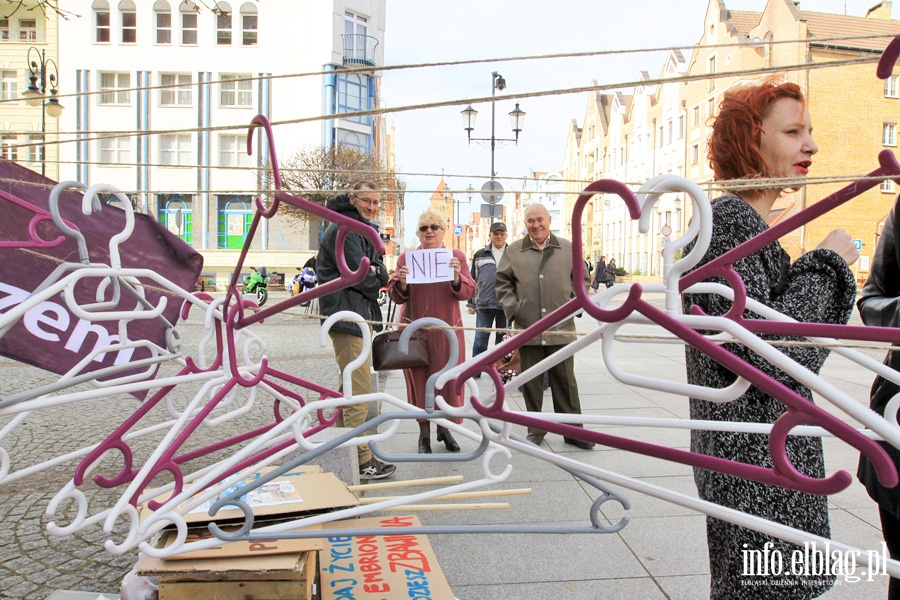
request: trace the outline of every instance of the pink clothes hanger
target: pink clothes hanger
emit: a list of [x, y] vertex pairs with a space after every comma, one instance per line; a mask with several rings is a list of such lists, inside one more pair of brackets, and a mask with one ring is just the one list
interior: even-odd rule
[[[281, 177], [274, 142], [274, 136], [268, 119], [262, 115], [258, 115], [252, 119], [248, 133], [247, 144], [248, 154], [252, 154], [252, 133], [256, 127], [262, 127], [266, 135], [273, 174], [275, 192], [272, 204], [267, 208], [263, 203], [261, 197], [256, 198], [257, 209], [247, 235], [247, 240], [252, 240], [261, 218], [270, 218], [275, 215], [281, 202], [285, 203], [339, 225], [336, 241], [336, 255], [340, 276], [335, 280], [300, 293], [247, 316], [241, 311], [235, 324], [237, 330], [304, 302], [312, 300], [356, 284], [364, 279], [370, 265], [368, 257], [363, 257], [356, 271], [351, 271], [346, 262], [344, 251], [344, 240], [351, 231], [370, 240], [374, 245], [377, 253], [384, 254], [384, 247], [379, 235], [373, 228], [298, 196], [281, 191]], [[232, 298], [238, 295], [237, 286], [244, 261], [249, 250], [249, 242], [242, 249], [229, 286], [226, 298], [226, 313]]]
[[[43, 222], [53, 222], [50, 212], [21, 199], [16, 196], [0, 189], [0, 198], [18, 206], [34, 214], [28, 225], [29, 240], [0, 240], [0, 248], [51, 248], [59, 246], [65, 241], [66, 237], [62, 234], [51, 240], [45, 240], [38, 233], [38, 226]], [[74, 224], [66, 222], [73, 230], [77, 229]]]
[[[848, 472], [840, 471], [824, 479], [811, 478], [797, 471], [787, 458], [785, 446], [786, 437], [792, 427], [799, 424], [813, 424], [821, 426], [858, 449], [873, 461], [880, 479], [889, 487], [896, 485], [898, 479], [896, 470], [885, 451], [874, 442], [754, 367], [746, 363], [676, 319], [641, 299], [642, 286], [633, 284], [622, 306], [614, 311], [604, 310], [592, 303], [582, 285], [575, 285], [575, 298], [502, 344], [478, 356], [471, 366], [461, 372], [456, 385], [461, 392], [465, 380], [480, 371], [488, 372], [495, 384], [497, 395], [491, 406], [486, 406], [473, 396], [470, 400], [477, 411], [485, 416], [642, 454], [812, 493], [829, 494], [845, 489], [853, 480]], [[777, 422], [769, 441], [774, 467], [765, 468], [624, 438], [510, 411], [503, 406], [505, 393], [499, 374], [493, 366], [497, 359], [522, 346], [525, 342], [575, 314], [581, 308], [602, 322], [612, 322], [636, 311], [692, 345], [786, 405], [789, 409]], [[616, 193], [624, 200], [632, 218], [640, 218], [640, 208], [630, 190], [619, 182], [601, 181], [590, 184], [576, 202], [573, 212], [573, 278], [577, 283], [583, 275], [581, 215], [586, 204], [597, 190]]]

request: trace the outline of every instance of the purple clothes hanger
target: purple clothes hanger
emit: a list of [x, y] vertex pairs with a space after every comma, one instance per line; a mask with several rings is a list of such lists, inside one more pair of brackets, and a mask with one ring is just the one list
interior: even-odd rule
[[[175, 493], [181, 492], [184, 480], [181, 465], [190, 461], [259, 436], [270, 430], [285, 418], [281, 413], [281, 401], [276, 398], [274, 405], [274, 422], [178, 456], [174, 455], [201, 423], [237, 384], [244, 382], [243, 378], [233, 375], [179, 434], [156, 462], [141, 486], [130, 498], [130, 503], [135, 506], [146, 485], [164, 470], [172, 474], [175, 484]], [[112, 488], [132, 481], [139, 473], [139, 469], [133, 469], [133, 453], [124, 436], [176, 387], [171, 385], [161, 389], [149, 399], [78, 464], [73, 480], [76, 486], [81, 486], [90, 467], [109, 450], [115, 449], [123, 454], [123, 467], [115, 477], [107, 477], [99, 474], [94, 477], [95, 484], [104, 488]], [[259, 371], [262, 375], [254, 378], [264, 382], [280, 393], [295, 400], [303, 407], [306, 402], [304, 397], [272, 380], [280, 379], [319, 394], [319, 399], [342, 397], [338, 392], [272, 368], [265, 362]], [[221, 369], [223, 358], [223, 345], [221, 326], [215, 326], [217, 346], [216, 359], [208, 369], [202, 369], [188, 356], [186, 360], [187, 364], [176, 376], [207, 372], [212, 373]], [[291, 439], [276, 444], [236, 465], [224, 473], [226, 477], [249, 465], [260, 461], [296, 443]], [[333, 424], [339, 415], [336, 411], [329, 420], [322, 412], [318, 411], [319, 424], [303, 433], [308, 437]], [[229, 335], [229, 356], [235, 360], [233, 335]], [[164, 504], [152, 500], [149, 506], [154, 511]], [[181, 315], [186, 319], [191, 305], [186, 303]], [[232, 307], [232, 317], [237, 311], [237, 307]], [[209, 295], [203, 294], [204, 298], [212, 299]]]
[[[40, 223], [46, 221], [52, 222], [52, 216], [49, 212], [5, 191], [0, 190], [0, 199], [10, 202], [34, 214], [30, 220], [28, 226], [29, 240], [25, 241], [15, 240], [0, 240], [0, 248], [51, 248], [59, 246], [65, 241], [66, 237], [62, 234], [51, 240], [46, 240], [40, 237], [37, 230]], [[66, 221], [66, 224], [73, 229], [77, 230], [74, 224]]]
[[[745, 362], [676, 319], [641, 299], [642, 287], [633, 283], [625, 303], [615, 311], [607, 311], [593, 304], [582, 286], [575, 285], [575, 298], [492, 350], [481, 354], [457, 379], [456, 389], [461, 392], [465, 380], [478, 372], [487, 372], [494, 382], [497, 393], [494, 403], [487, 407], [474, 396], [470, 399], [476, 410], [485, 416], [650, 456], [811, 493], [828, 494], [844, 490], [853, 478], [844, 470], [823, 479], [812, 478], [797, 471], [787, 458], [785, 444], [787, 435], [792, 427], [801, 424], [819, 425], [862, 452], [874, 463], [880, 480], [888, 487], [893, 487], [898, 481], [896, 470], [886, 453], [879, 445], [761, 371]], [[497, 359], [522, 346], [527, 341], [573, 315], [581, 308], [601, 321], [612, 322], [636, 311], [692, 345], [787, 406], [787, 412], [778, 419], [770, 437], [770, 452], [774, 466], [767, 468], [629, 439], [509, 411], [504, 406], [505, 391], [499, 374], [493, 366]], [[622, 183], [607, 180], [591, 183], [576, 202], [573, 212], [573, 280], [583, 276], [581, 215], [586, 205], [596, 191], [616, 193], [624, 200], [632, 218], [640, 218], [640, 209], [634, 196]], [[736, 294], [746, 294], [742, 285]]]
[[253, 237], [262, 217], [270, 218], [275, 215], [282, 201], [304, 211], [337, 224], [339, 228], [335, 244], [337, 262], [340, 274], [337, 279], [297, 294], [247, 316], [241, 311], [234, 328], [239, 329], [294, 306], [315, 299], [361, 282], [366, 276], [370, 263], [367, 257], [362, 258], [356, 271], [351, 271], [346, 262], [344, 251], [344, 240], [350, 232], [356, 233], [370, 240], [374, 245], [377, 253], [384, 254], [384, 247], [380, 237], [374, 229], [361, 222], [345, 216], [303, 198], [281, 191], [282, 182], [275, 149], [273, 133], [268, 119], [262, 115], [258, 115], [252, 119], [248, 133], [247, 144], [248, 154], [252, 154], [252, 135], [256, 127], [262, 127], [266, 134], [276, 193], [270, 207], [266, 208], [260, 196], [256, 198], [257, 211], [251, 224], [247, 236], [248, 241], [243, 247], [229, 285], [225, 305], [225, 312], [233, 297], [238, 296], [237, 286], [244, 261], [249, 250], [249, 242]]

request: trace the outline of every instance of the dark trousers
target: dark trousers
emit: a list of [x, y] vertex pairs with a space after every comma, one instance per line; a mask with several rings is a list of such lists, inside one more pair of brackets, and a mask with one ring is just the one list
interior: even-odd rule
[[[887, 546], [890, 558], [896, 560], [900, 559], [900, 521], [891, 512], [887, 511], [883, 508], [879, 507], [879, 511], [882, 525], [883, 537]], [[900, 580], [891, 577], [889, 582], [888, 595], [888, 600], [900, 600]]]
[[[501, 309], [478, 309], [476, 312], [476, 328], [481, 329], [489, 328], [504, 329], [508, 326], [504, 311]], [[476, 356], [483, 352], [487, 349], [490, 337], [490, 331], [475, 331], [472, 355]], [[501, 343], [504, 335], [504, 332], [496, 332], [495, 339], [495, 345]]]
[[[556, 413], [573, 414], [581, 414], [580, 400], [574, 370], [574, 358], [570, 357], [547, 370], [554, 410]], [[525, 345], [519, 348], [522, 371], [526, 370], [557, 351], [565, 347], [564, 345], [547, 346]], [[543, 405], [543, 395], [544, 385], [542, 376], [536, 376], [523, 385], [523, 391], [526, 407], [529, 412], [541, 412]], [[541, 429], [529, 428], [528, 433], [544, 433]]]

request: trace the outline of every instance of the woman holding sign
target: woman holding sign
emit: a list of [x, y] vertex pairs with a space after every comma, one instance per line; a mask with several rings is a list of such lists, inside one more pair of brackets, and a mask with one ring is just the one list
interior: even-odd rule
[[[457, 249], [444, 248], [443, 239], [448, 225], [442, 216], [433, 209], [428, 209], [420, 215], [416, 232], [421, 244], [417, 249], [405, 252], [398, 259], [397, 268], [388, 285], [391, 299], [401, 306], [400, 323], [409, 323], [422, 317], [435, 317], [455, 327], [462, 327], [460, 302], [470, 299], [474, 294], [476, 285], [470, 274], [464, 253]], [[450, 357], [446, 334], [438, 329], [425, 329], [431, 365], [404, 370], [409, 402], [420, 408], [425, 409], [426, 382], [429, 376], [441, 369]], [[431, 453], [430, 420], [419, 421], [420, 433], [417, 452], [425, 454]], [[459, 452], [460, 448], [448, 429], [437, 426], [437, 440], [444, 443], [449, 452]], [[435, 391], [453, 406], [462, 406], [462, 397], [453, 391], [453, 381]], [[465, 360], [465, 345], [463, 332], [457, 329], [459, 364]]]

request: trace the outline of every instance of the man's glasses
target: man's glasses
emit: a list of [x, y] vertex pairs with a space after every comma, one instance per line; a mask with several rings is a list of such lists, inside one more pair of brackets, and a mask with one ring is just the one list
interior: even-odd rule
[[380, 202], [380, 200], [371, 200], [366, 198], [360, 197], [356, 197], [357, 201], [370, 206], [379, 206]]
[[428, 231], [429, 229], [433, 231], [437, 231], [443, 228], [439, 225], [437, 224], [433, 224], [429, 225], [422, 225], [418, 227], [419, 231], [423, 233]]

